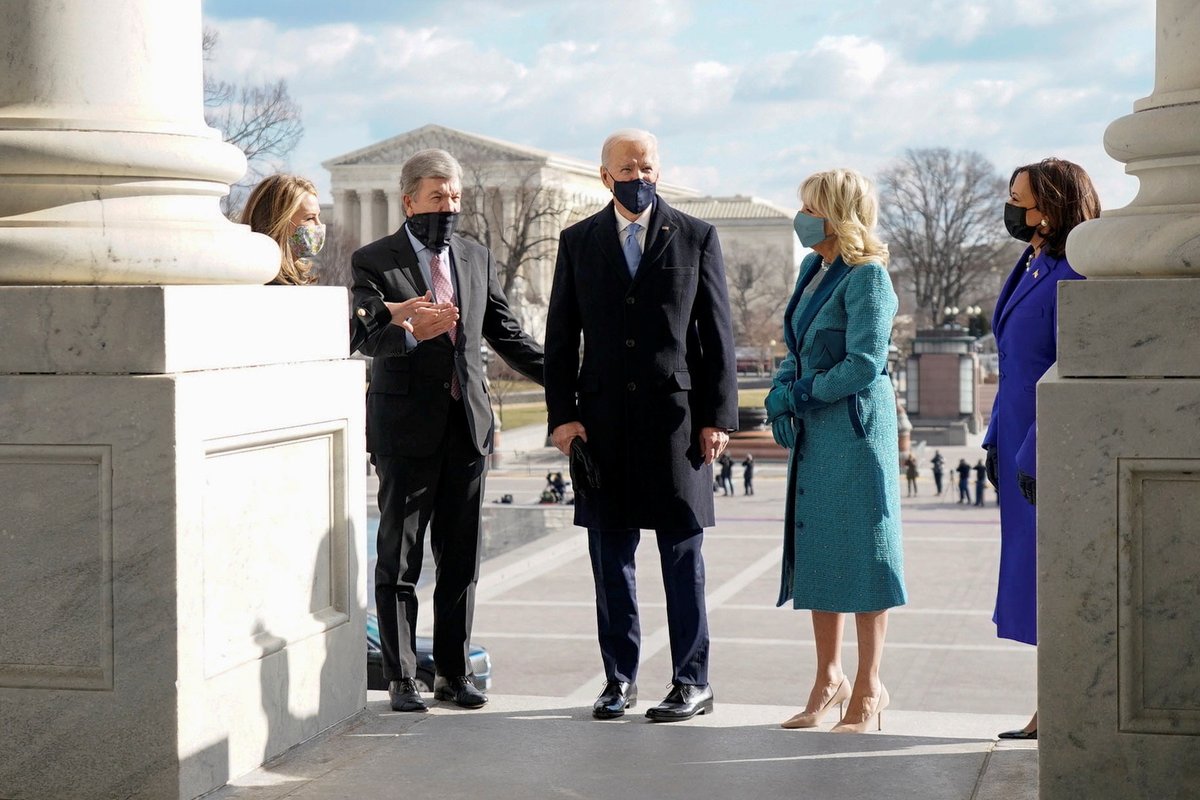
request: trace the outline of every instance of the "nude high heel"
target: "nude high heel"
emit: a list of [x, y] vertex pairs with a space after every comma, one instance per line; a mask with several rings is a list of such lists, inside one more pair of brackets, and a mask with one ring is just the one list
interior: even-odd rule
[[831, 729], [831, 733], [863, 733], [872, 729], [882, 731], [882, 712], [890, 704], [890, 697], [885, 686], [881, 686], [881, 694], [876, 703], [875, 710], [860, 722], [848, 723], [844, 719]]
[[787, 729], [812, 728], [817, 726], [832, 707], [837, 705], [841, 714], [845, 701], [851, 696], [851, 688], [845, 676], [843, 677], [834, 693], [830, 698], [818, 711], [810, 713], [801, 712], [781, 723], [781, 727]]

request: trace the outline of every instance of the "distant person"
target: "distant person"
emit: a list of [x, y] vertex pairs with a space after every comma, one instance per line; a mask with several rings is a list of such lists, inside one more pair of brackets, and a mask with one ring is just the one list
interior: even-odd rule
[[413, 153], [401, 168], [398, 187], [406, 220], [395, 232], [356, 250], [351, 259], [355, 309], [382, 302], [409, 302], [415, 305], [408, 328], [380, 324], [366, 335], [361, 351], [373, 357], [366, 401], [367, 446], [379, 478], [379, 521], [375, 586], [381, 648], [391, 707], [404, 713], [427, 710], [416, 683], [415, 633], [418, 615], [417, 582], [420, 576], [427, 531], [435, 564], [433, 616], [434, 697], [465, 708], [480, 708], [488, 699], [472, 682], [467, 654], [481, 553], [481, 512], [489, 455], [493, 449], [494, 417], [485, 387], [481, 345], [485, 343], [511, 367], [540, 385], [543, 379], [543, 348], [522, 329], [503, 292], [494, 259], [488, 249], [455, 233], [461, 210], [462, 170], [457, 160], [445, 150], [429, 149]]
[[720, 482], [725, 496], [735, 495], [735, 491], [733, 481], [733, 471], [734, 463], [732, 458], [727, 453], [723, 453], [718, 462], [720, 467]]
[[944, 490], [943, 484], [944, 470], [944, 458], [939, 451], [935, 451], [934, 457], [931, 459], [932, 473], [935, 482], [936, 494], [940, 497]]
[[971, 467], [965, 459], [961, 459], [957, 467], [959, 495], [958, 504], [966, 503], [970, 505], [971, 501], [969, 484], [971, 471]]
[[[871, 183], [858, 172], [840, 169], [814, 174], [803, 181], [799, 193], [803, 206], [793, 222], [801, 245], [815, 251], [801, 264], [799, 280], [783, 316], [786, 352], [765, 402], [776, 442], [790, 451], [779, 606], [791, 599], [794, 608], [811, 610], [818, 669], [804, 710], [782, 723], [785, 728], [814, 728], [834, 705], [845, 703], [845, 712], [833, 732], [854, 733], [881, 728], [881, 714], [891, 699], [879, 676], [889, 609], [906, 603], [901, 536], [896, 399], [885, 367], [897, 300], [887, 268], [887, 246], [876, 237], [877, 199]], [[858, 666], [852, 687], [841, 668], [843, 613], [855, 614]]]
[[574, 523], [586, 529], [596, 590], [598, 635], [606, 683], [592, 707], [595, 718], [618, 718], [635, 702], [641, 640], [634, 560], [642, 529], [654, 529], [665, 590], [672, 669], [670, 691], [646, 716], [657, 722], [684, 720], [713, 709], [714, 697], [708, 682], [709, 644], [702, 548], [704, 528], [714, 526], [713, 468], [738, 424], [735, 358], [726, 278], [718, 236], [713, 225], [672, 209], [656, 191], [659, 172], [657, 139], [645, 130], [621, 130], [608, 137], [602, 147], [600, 177], [614, 199], [597, 213], [565, 229], [560, 237], [546, 326], [546, 398], [552, 441], [566, 455], [574, 438], [585, 440], [602, 485], [577, 498]]
[[553, 477], [552, 484], [559, 503], [565, 501], [565, 493], [567, 484], [562, 473], [560, 472], [556, 472]]
[[917, 483], [918, 471], [916, 458], [910, 455], [905, 460], [904, 464], [907, 484], [908, 496], [913, 496], [917, 494]]
[[743, 469], [743, 474], [744, 494], [748, 496], [754, 494], [754, 483], [753, 485], [755, 466], [753, 454], [747, 453], [745, 459], [741, 462]]
[[986, 483], [986, 476], [987, 470], [983, 459], [980, 459], [972, 469], [975, 473], [975, 506], [985, 506], [984, 498]]
[[[1058, 283], [1084, 278], [1069, 265], [1065, 249], [1068, 236], [1077, 225], [1100, 215], [1100, 201], [1088, 174], [1075, 163], [1051, 158], [1013, 170], [1003, 219], [1011, 236], [1028, 244], [999, 294], [991, 324], [1003, 368], [984, 444], [989, 478], [997, 489], [1001, 512], [1001, 546], [998, 588], [994, 619], [998, 637], [1037, 644], [1036, 489], [1036, 383], [1056, 361], [1056, 330]], [[1001, 738], [1030, 739], [1037, 738], [1037, 712], [1023, 729], [1001, 733]]]

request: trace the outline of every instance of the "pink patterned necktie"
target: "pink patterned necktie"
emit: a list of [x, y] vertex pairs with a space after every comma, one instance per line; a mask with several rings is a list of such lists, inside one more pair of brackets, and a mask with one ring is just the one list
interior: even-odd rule
[[[451, 279], [448, 261], [442, 257], [441, 252], [434, 252], [431, 261], [432, 285], [435, 301], [456, 304], [456, 297]], [[461, 399], [462, 393], [456, 368], [452, 373], [450, 384], [450, 394], [455, 399]], [[457, 337], [457, 324], [448, 333], [452, 343], [456, 343]]]

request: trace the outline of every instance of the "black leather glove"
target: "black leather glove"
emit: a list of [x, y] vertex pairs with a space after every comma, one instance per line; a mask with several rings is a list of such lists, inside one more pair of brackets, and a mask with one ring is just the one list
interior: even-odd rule
[[994, 489], [998, 489], [997, 460], [997, 447], [993, 445], [986, 446], [986, 456], [985, 465], [987, 478]]
[[1022, 471], [1018, 471], [1017, 479], [1020, 492], [1031, 505], [1036, 505], [1036, 479]]

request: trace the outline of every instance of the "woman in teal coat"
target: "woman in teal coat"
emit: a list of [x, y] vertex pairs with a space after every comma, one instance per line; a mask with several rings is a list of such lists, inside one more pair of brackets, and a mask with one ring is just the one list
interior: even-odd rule
[[[834, 732], [857, 732], [881, 728], [881, 713], [890, 700], [879, 674], [888, 609], [906, 603], [902, 561], [896, 402], [886, 370], [886, 358], [897, 301], [886, 268], [887, 248], [874, 234], [878, 205], [870, 181], [854, 171], [838, 169], [812, 175], [799, 188], [803, 206], [794, 223], [801, 244], [815, 251], [801, 265], [800, 276], [783, 321], [788, 354], [779, 368], [765, 403], [777, 443], [790, 450], [780, 606], [790, 598], [797, 609], [811, 609], [818, 662], [817, 675], [805, 709], [782, 724], [786, 728], [815, 727], [834, 705], [849, 702]], [[855, 613], [858, 642], [858, 669], [852, 688], [840, 666], [844, 613]]]

